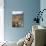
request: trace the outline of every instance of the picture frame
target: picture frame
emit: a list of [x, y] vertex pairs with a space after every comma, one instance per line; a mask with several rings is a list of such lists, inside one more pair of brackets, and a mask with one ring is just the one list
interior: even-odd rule
[[23, 27], [24, 25], [24, 12], [22, 11], [13, 11], [12, 14], [12, 27]]

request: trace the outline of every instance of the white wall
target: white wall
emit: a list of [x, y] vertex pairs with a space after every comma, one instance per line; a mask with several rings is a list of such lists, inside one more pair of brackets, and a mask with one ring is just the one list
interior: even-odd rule
[[4, 5], [4, 0], [0, 0], [0, 42], [4, 41], [4, 7], [3, 9]]

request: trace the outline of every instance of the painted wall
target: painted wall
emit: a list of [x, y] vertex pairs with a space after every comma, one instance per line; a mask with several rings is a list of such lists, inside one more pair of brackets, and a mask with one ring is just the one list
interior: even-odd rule
[[[46, 11], [44, 11], [42, 16], [43, 17], [43, 22], [42, 21], [40, 21], [40, 25], [45, 26], [46, 27]], [[46, 9], [46, 0], [40, 0], [40, 10]], [[45, 40], [45, 44], [46, 44], [46, 40]], [[46, 36], [46, 35], [45, 35]], [[45, 37], [46, 38], [46, 37]]]
[[[42, 18], [43, 16], [43, 23], [41, 20], [40, 25], [45, 26], [46, 26], [46, 10], [43, 12]], [[43, 11], [41, 10], [46, 9], [46, 4], [46, 0], [41, 0], [40, 3], [40, 10]]]
[[[34, 13], [37, 12], [38, 12], [40, 8], [40, 0], [5, 0], [4, 3], [5, 1], [4, 6], [5, 4], [4, 15], [4, 19], [5, 21], [4, 22], [5, 26], [4, 24], [5, 29], [4, 30], [5, 40], [10, 41], [17, 41], [21, 38], [25, 36], [30, 30], [31, 32], [32, 25], [32, 21], [34, 18], [34, 17], [38, 16]], [[24, 27], [20, 28], [12, 28], [11, 25], [11, 21], [12, 13], [10, 12], [15, 11], [20, 11], [18, 10], [23, 11], [24, 11]]]
[[3, 1], [5, 0], [0, 0], [0, 42], [3, 42], [4, 40], [4, 2]]

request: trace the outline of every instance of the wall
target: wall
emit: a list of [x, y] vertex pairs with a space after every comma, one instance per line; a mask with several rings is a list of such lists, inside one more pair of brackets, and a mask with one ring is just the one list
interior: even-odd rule
[[[42, 17], [43, 17], [43, 22], [42, 21], [40, 21], [40, 25], [42, 25], [42, 26], [46, 27], [46, 11], [44, 11]], [[46, 9], [46, 0], [40, 0], [40, 10]], [[46, 41], [46, 40], [45, 40]], [[45, 42], [46, 43], [46, 42]]]
[[0, 42], [4, 41], [4, 2], [3, 1], [5, 0], [0, 0]]
[[[38, 16], [34, 13], [37, 12], [40, 10], [40, 0], [5, 0], [4, 3], [5, 1], [4, 5], [5, 5], [4, 9], [5, 7], [4, 12], [4, 21], [5, 19], [4, 24], [4, 30], [5, 40], [10, 41], [17, 41], [21, 38], [25, 36], [30, 30], [31, 32], [32, 25], [32, 21], [34, 18], [34, 17]], [[18, 10], [24, 11], [24, 27], [18, 28], [12, 28], [11, 25], [11, 21], [12, 13], [10, 12], [15, 11], [20, 11]]]
[[[43, 16], [43, 23], [41, 20], [40, 25], [41, 25], [46, 27], [46, 19], [45, 21], [46, 17], [46, 10], [43, 12], [42, 18]], [[46, 4], [46, 0], [41, 0], [40, 3], [40, 7], [41, 11], [44, 9], [46, 9]]]

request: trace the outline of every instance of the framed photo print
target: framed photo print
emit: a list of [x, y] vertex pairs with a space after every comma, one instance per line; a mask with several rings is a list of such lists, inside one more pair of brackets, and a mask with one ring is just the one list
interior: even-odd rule
[[24, 25], [24, 15], [23, 11], [13, 11], [12, 14], [12, 27], [23, 27]]

